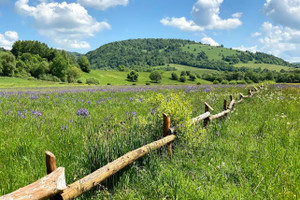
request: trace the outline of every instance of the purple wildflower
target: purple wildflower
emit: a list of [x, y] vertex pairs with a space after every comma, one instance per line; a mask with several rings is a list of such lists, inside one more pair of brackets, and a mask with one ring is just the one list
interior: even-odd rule
[[62, 130], [66, 130], [68, 127], [63, 125], [61, 127]]
[[78, 109], [76, 113], [77, 115], [78, 116], [87, 117], [89, 114], [87, 110], [88, 109], [84, 109], [80, 108], [81, 109]]
[[135, 112], [137, 111], [133, 111], [132, 114], [133, 117], [135, 117], [137, 113]]

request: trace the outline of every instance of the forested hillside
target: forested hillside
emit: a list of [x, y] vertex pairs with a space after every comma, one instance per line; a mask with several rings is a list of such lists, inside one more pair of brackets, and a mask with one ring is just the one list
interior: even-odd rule
[[81, 56], [78, 60], [79, 54], [73, 53], [67, 53], [66, 51], [50, 48], [45, 44], [38, 41], [18, 41], [14, 43], [11, 52], [0, 50], [0, 76], [20, 77], [25, 78], [34, 78], [52, 81], [75, 82], [80, 77], [81, 71], [88, 72], [90, 71], [90, 65], [87, 58], [85, 56]]
[[277, 57], [263, 53], [257, 52], [258, 53], [245, 52], [224, 48], [222, 45], [217, 47], [202, 44], [194, 41], [177, 39], [134, 39], [132, 40], [128, 40], [115, 42], [104, 45], [93, 51], [89, 52], [85, 55], [89, 58], [92, 68], [97, 69], [116, 69], [120, 66], [137, 69], [140, 68], [147, 68], [150, 66], [155, 66], [169, 64], [178, 64], [191, 66], [200, 68], [213, 69], [224, 71], [234, 71], [235, 69], [232, 65], [239, 63], [246, 63], [250, 62], [255, 63], [263, 63], [287, 66], [292, 66], [291, 64]]

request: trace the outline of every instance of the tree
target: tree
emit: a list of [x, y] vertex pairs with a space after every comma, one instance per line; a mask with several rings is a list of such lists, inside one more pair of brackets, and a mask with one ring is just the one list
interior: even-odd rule
[[178, 78], [178, 73], [177, 75], [174, 71], [171, 75], [171, 79], [174, 80], [178, 80], [179, 76]]
[[59, 78], [63, 81], [65, 81], [66, 76], [68, 68], [69, 68], [68, 61], [61, 55], [59, 55], [55, 57], [51, 66], [50, 69], [51, 74], [58, 77]]
[[186, 76], [180, 76], [179, 81], [182, 82], [186, 82], [187, 78], [186, 80]]
[[0, 75], [5, 76], [13, 76], [15, 71], [16, 71], [16, 63], [14, 55], [10, 54], [12, 53], [4, 52], [0, 52]]
[[76, 82], [79, 77], [80, 77], [81, 73], [81, 71], [78, 67], [74, 66], [70, 68], [67, 73], [67, 78], [69, 83], [74, 82]]
[[138, 76], [139, 76], [138, 72], [137, 72], [133, 70], [128, 74], [127, 73], [127, 78], [129, 81], [136, 82], [138, 80]]
[[191, 74], [190, 73], [189, 78], [191, 81], [195, 81], [196, 77], [194, 74]]
[[149, 78], [153, 81], [157, 83], [159, 83], [161, 81], [162, 77], [161, 73], [162, 75], [162, 73], [158, 71], [154, 71], [150, 73]]
[[89, 73], [91, 69], [90, 68], [90, 64], [88, 58], [85, 56], [81, 56], [81, 57], [79, 61], [79, 65], [82, 71], [88, 73]]

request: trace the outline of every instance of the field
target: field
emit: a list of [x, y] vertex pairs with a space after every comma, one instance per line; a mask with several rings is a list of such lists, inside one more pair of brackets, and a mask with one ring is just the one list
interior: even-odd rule
[[240, 85], [232, 87], [221, 85], [179, 86], [113, 86], [0, 89], [0, 195], [9, 193], [46, 175], [44, 152], [48, 149], [56, 155], [57, 165], [66, 167], [66, 176], [68, 185], [129, 151], [160, 138], [162, 134], [162, 112], [170, 115], [172, 125], [185, 124], [177, 133], [178, 137], [174, 145], [174, 154], [172, 160], [164, 151], [156, 151], [134, 163], [106, 181], [95, 190], [83, 195], [80, 199], [298, 199], [300, 194], [300, 125], [299, 121], [300, 111], [300, 85], [282, 85], [268, 86], [253, 97], [237, 105], [234, 111], [225, 119], [212, 122], [207, 129], [201, 129], [202, 125], [191, 126], [186, 122], [191, 118], [203, 113], [203, 102], [208, 102], [214, 109], [213, 114], [222, 111], [223, 99], [232, 94], [237, 100], [240, 92], [246, 94], [250, 86]]
[[255, 68], [268, 69], [272, 71], [276, 71], [278, 72], [283, 69], [283, 70], [288, 71], [295, 68], [293, 68], [285, 66], [276, 65], [272, 64], [263, 64], [247, 63], [239, 63], [234, 65], [236, 67], [242, 67]]

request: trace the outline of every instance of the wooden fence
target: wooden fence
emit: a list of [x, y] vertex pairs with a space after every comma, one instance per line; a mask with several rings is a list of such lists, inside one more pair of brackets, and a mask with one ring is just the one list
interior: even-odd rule
[[[56, 168], [55, 156], [51, 152], [47, 151], [45, 152], [46, 156], [46, 166], [48, 175], [27, 186], [19, 189], [13, 192], [0, 197], [0, 200], [42, 200], [51, 198], [51, 200], [68, 200], [73, 199], [90, 190], [99, 184], [103, 181], [138, 159], [146, 155], [151, 151], [158, 149], [166, 145], [171, 157], [172, 155], [172, 142], [176, 139], [175, 133], [176, 127], [172, 128], [170, 127], [171, 121], [167, 114], [163, 114], [163, 138], [129, 152], [110, 163], [77, 181], [67, 186], [65, 179], [65, 171], [63, 167]], [[235, 104], [241, 103], [244, 99], [252, 97], [256, 93], [263, 87], [259, 86], [257, 89], [255, 86], [253, 90], [249, 90], [248, 95], [244, 95], [240, 93], [240, 100], [235, 100], [231, 94], [230, 99], [229, 106], [227, 100], [224, 100], [223, 111], [213, 116], [210, 111], [213, 111], [213, 108], [205, 102], [205, 106], [204, 113], [192, 119], [191, 122], [195, 124], [203, 120], [203, 127], [206, 127], [210, 121], [220, 118], [231, 112]]]

